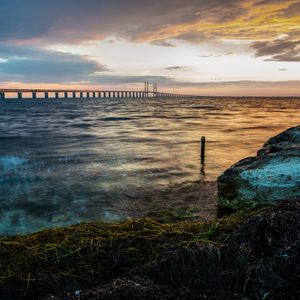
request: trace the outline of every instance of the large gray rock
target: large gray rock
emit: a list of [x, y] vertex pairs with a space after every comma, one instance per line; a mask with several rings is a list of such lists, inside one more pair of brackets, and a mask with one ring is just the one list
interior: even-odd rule
[[272, 138], [264, 144], [263, 148], [259, 150], [257, 156], [244, 159], [234, 165], [223, 173], [218, 179], [219, 211], [220, 215], [233, 211], [250, 208], [272, 203], [273, 202], [300, 198], [300, 125], [286, 131]]

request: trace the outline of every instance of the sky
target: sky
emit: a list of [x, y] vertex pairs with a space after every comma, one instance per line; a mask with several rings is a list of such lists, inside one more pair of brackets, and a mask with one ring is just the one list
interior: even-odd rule
[[144, 81], [157, 82], [161, 91], [200, 95], [222, 96], [300, 96], [300, 0], [150, 0], [0, 0], [0, 88], [60, 88], [121, 89], [142, 90]]

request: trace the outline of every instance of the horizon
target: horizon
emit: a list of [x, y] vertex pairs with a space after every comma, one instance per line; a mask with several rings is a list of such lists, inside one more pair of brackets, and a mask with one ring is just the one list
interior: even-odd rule
[[143, 90], [143, 81], [158, 82], [160, 91], [164, 92], [213, 97], [300, 97], [299, 63], [300, 59], [300, 0], [279, 1], [275, 0], [213, 0], [208, 3], [202, 0], [182, 1], [161, 1], [113, 0], [108, 3], [104, 1], [63, 0], [41, 1], [2, 0], [0, 6], [2, 12], [0, 34], [0, 88], [118, 90]]

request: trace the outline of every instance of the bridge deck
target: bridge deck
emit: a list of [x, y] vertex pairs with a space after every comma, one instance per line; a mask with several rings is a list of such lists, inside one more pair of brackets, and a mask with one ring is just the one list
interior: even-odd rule
[[[14, 96], [19, 99], [23, 98], [24, 94], [32, 96], [26, 97], [27, 98], [37, 99], [37, 94], [43, 94], [45, 99], [49, 98], [49, 94], [52, 98], [97, 98], [154, 98], [181, 98], [194, 97], [196, 96], [189, 95], [169, 93], [156, 91], [143, 91], [121, 90], [72, 90], [68, 90], [60, 89], [56, 90], [52, 89], [0, 89], [0, 99], [5, 99], [8, 94], [10, 98], [14, 98]], [[42, 96], [38, 98], [43, 98]]]

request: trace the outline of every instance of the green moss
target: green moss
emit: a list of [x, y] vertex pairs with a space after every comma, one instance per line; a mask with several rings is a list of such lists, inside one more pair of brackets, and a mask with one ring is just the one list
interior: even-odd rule
[[0, 238], [0, 287], [16, 286], [27, 291], [31, 291], [42, 290], [44, 294], [49, 292], [53, 293], [61, 291], [62, 287], [67, 288], [77, 287], [84, 288], [91, 287], [94, 283], [106, 282], [150, 261], [156, 257], [164, 250], [173, 246], [198, 241], [213, 243], [222, 243], [226, 238], [250, 213], [240, 212], [229, 217], [215, 220], [210, 222], [184, 222], [172, 224], [162, 224], [148, 219], [144, 219], [116, 224], [92, 223], [82, 224], [66, 228], [46, 230], [41, 232], [25, 236]]
[[259, 209], [268, 206], [266, 203], [262, 203], [258, 201], [245, 201], [237, 198], [233, 199], [228, 199], [223, 197], [219, 197], [218, 208], [218, 214], [219, 216], [223, 216], [238, 212], [240, 211], [245, 212], [250, 212], [256, 209]]

